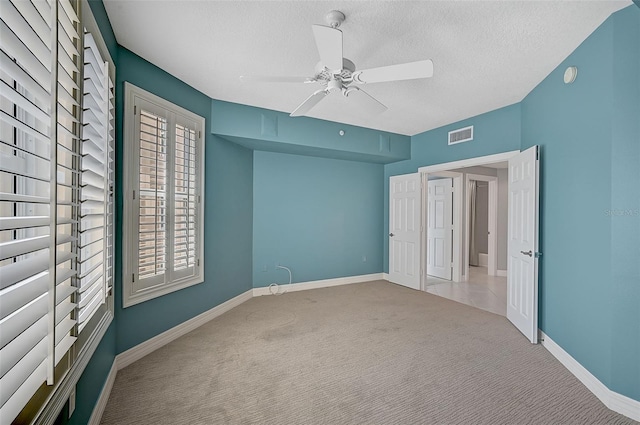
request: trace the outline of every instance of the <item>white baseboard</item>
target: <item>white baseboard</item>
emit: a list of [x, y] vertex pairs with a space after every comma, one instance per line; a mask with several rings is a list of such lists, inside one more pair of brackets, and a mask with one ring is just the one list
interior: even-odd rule
[[488, 267], [488, 254], [484, 253], [478, 253], [478, 266], [483, 267]]
[[[383, 273], [374, 273], [376, 274], [363, 275], [312, 281], [290, 284], [282, 284], [278, 286], [279, 293], [300, 291], [314, 289], [357, 283], [367, 282], [371, 281], [384, 279]], [[271, 295], [273, 294], [268, 287], [253, 288], [253, 296], [258, 296]]]
[[615, 392], [611, 390], [585, 368], [576, 360], [556, 343], [547, 335], [541, 332], [542, 341], [542, 345], [557, 359], [604, 404], [608, 408], [614, 411], [640, 422], [640, 401], [635, 400]]
[[497, 269], [496, 271], [496, 275], [500, 277], [507, 277], [507, 270], [503, 270]]
[[95, 406], [93, 410], [90, 418], [87, 425], [99, 425], [110, 395], [117, 373], [117, 362], [114, 360]]
[[389, 281], [390, 281], [389, 278], [390, 280], [390, 276], [389, 273], [384, 273], [382, 274], [383, 276], [383, 280]]
[[201, 314], [178, 325], [117, 355], [116, 360], [118, 371], [174, 340], [186, 334], [235, 307], [252, 298], [252, 289], [241, 294]]

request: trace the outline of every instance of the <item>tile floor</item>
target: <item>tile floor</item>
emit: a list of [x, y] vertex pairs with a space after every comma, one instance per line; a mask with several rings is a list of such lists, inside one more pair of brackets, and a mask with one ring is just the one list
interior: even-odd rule
[[506, 277], [488, 276], [486, 267], [470, 267], [469, 281], [457, 283], [429, 276], [427, 280], [426, 292], [446, 298], [501, 315], [506, 317], [507, 292]]

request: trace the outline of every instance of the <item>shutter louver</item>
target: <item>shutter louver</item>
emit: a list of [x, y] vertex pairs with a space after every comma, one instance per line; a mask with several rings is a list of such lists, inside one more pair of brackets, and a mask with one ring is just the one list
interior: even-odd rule
[[152, 283], [163, 281], [166, 270], [167, 256], [166, 250], [167, 202], [167, 162], [168, 124], [167, 119], [142, 109], [139, 115], [139, 167], [140, 171], [139, 180], [139, 213], [138, 232], [139, 236], [138, 251], [138, 275], [140, 280], [151, 279]]
[[176, 133], [174, 155], [175, 160], [174, 167], [174, 210], [173, 245], [174, 249], [173, 264], [174, 277], [179, 278], [193, 274], [196, 258], [196, 213], [197, 209], [196, 202], [196, 148], [196, 130], [176, 123]]
[[110, 169], [110, 139], [111, 135], [109, 115], [111, 111], [108, 65], [102, 58], [92, 35], [85, 28], [84, 37], [84, 62], [83, 125], [81, 151], [79, 264], [78, 283], [79, 288], [78, 301], [79, 310], [78, 319], [80, 333], [84, 329], [87, 323], [106, 299], [107, 253], [110, 241], [106, 233], [110, 198]]
[[[78, 100], [58, 82], [56, 75], [65, 74], [68, 85], [77, 87], [79, 56], [77, 52], [79, 21], [68, 0], [49, 2], [45, 0], [2, 0], [0, 4], [0, 37], [1, 42], [0, 63], [0, 365], [0, 418], [15, 418], [44, 381], [53, 384], [53, 369], [65, 356], [76, 339], [73, 333], [76, 321], [72, 313], [75, 309], [75, 228], [77, 224], [77, 190], [73, 188], [77, 175], [77, 156], [74, 143], [78, 140]], [[56, 23], [55, 16], [64, 18], [65, 23]]]

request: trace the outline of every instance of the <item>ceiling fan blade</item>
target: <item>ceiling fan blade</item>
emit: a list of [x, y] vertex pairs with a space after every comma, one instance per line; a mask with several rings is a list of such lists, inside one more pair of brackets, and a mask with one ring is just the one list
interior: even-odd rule
[[258, 82], [263, 82], [286, 83], [313, 83], [317, 81], [313, 78], [308, 77], [286, 76], [240, 76], [240, 80], [243, 82], [251, 82], [249, 83]]
[[308, 112], [324, 98], [328, 93], [327, 89], [322, 89], [315, 92], [310, 96], [289, 115], [293, 117], [299, 116], [303, 116]]
[[338, 71], [343, 68], [343, 42], [342, 33], [339, 29], [318, 25], [312, 25], [313, 30], [316, 43], [318, 49], [322, 64], [331, 70]]
[[344, 95], [361, 110], [367, 114], [376, 115], [381, 113], [387, 110], [387, 107], [368, 94], [364, 91], [356, 87], [350, 87], [344, 90]]
[[433, 76], [433, 62], [430, 60], [424, 60], [415, 62], [368, 69], [355, 72], [353, 78], [356, 83], [373, 83], [404, 80], [424, 78], [428, 78]]

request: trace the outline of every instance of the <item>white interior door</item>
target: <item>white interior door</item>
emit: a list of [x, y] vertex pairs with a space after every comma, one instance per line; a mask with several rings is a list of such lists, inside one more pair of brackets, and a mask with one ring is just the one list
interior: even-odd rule
[[533, 343], [537, 343], [538, 335], [538, 232], [539, 194], [538, 190], [539, 176], [538, 146], [534, 146], [519, 154], [509, 160], [508, 207], [508, 259], [507, 282], [507, 318]]
[[421, 202], [420, 173], [395, 176], [390, 177], [389, 244], [389, 281], [415, 289], [420, 289], [420, 208]]
[[444, 279], [451, 280], [452, 276], [452, 241], [453, 223], [452, 208], [453, 186], [453, 179], [449, 178], [433, 180], [428, 181], [427, 212], [427, 274]]

